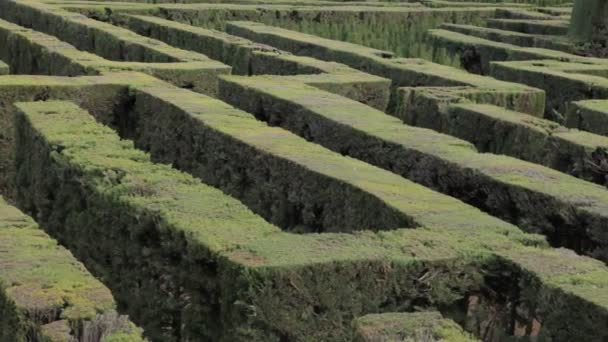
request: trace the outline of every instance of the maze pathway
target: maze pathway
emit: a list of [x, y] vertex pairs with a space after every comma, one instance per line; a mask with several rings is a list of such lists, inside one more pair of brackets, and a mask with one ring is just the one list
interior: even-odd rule
[[[603, 128], [606, 60], [584, 55], [563, 37], [570, 13], [563, 1], [518, 4], [445, 1], [347, 3], [305, 0], [165, 3], [56, 0], [0, 1], [0, 192], [7, 202], [0, 202], [0, 341], [344, 341], [504, 341], [522, 338], [557, 341], [600, 341], [608, 338], [608, 189], [607, 138]], [[565, 97], [553, 77], [574, 86]]]

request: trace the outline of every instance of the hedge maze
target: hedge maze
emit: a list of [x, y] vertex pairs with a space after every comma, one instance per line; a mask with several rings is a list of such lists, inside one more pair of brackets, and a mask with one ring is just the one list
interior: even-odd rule
[[605, 28], [601, 18], [577, 25], [582, 5], [559, 0], [497, 1], [458, 1], [348, 2], [316, 0], [164, 1], [0, 0], [0, 342], [265, 341], [608, 341], [608, 67]]

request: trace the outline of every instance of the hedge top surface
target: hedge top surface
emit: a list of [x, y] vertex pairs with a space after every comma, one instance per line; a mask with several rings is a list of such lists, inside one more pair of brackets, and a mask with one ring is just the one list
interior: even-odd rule
[[602, 186], [584, 181], [546, 167], [505, 156], [480, 153], [468, 142], [427, 129], [412, 127], [404, 124], [396, 118], [357, 102], [302, 84], [274, 76], [243, 77], [239, 76], [223, 76], [222, 79], [262, 92], [268, 95], [294, 103], [294, 111], [303, 110], [334, 121], [383, 140], [427, 153], [470, 169], [478, 170], [500, 181], [551, 195], [603, 216], [608, 215], [608, 193]]
[[85, 9], [84, 10], [109, 8], [123, 12], [153, 13], [159, 10], [208, 10], [212, 9], [225, 10], [232, 10], [236, 9], [245, 10], [294, 10], [302, 12], [348, 12], [352, 13], [365, 12], [373, 12], [398, 13], [420, 15], [436, 12], [441, 13], [453, 13], [480, 12], [494, 13], [497, 7], [487, 7], [479, 8], [477, 5], [464, 7], [440, 8], [434, 8], [414, 6], [395, 6], [391, 4], [387, 6], [363, 6], [359, 4], [338, 5], [328, 6], [319, 6], [315, 4], [276, 4], [272, 3], [254, 4], [220, 3], [183, 3], [178, 4], [172, 3], [168, 4], [164, 3], [154, 4], [147, 3], [95, 2], [83, 1], [85, 2], [65, 2], [60, 4], [61, 8], [77, 10]]
[[[532, 38], [545, 39], [551, 39], [559, 41], [566, 43], [570, 42], [567, 37], [556, 35], [543, 35], [527, 33], [516, 31], [511, 31], [488, 27], [484, 27], [464, 24], [457, 24], [445, 23], [440, 26], [442, 29], [451, 30], [453, 29], [465, 31], [471, 33], [471, 32], [479, 34], [484, 32], [486, 37], [494, 37], [495, 35], [504, 36], [514, 37], [526, 39]], [[478, 36], [478, 38], [484, 38], [479, 36]]]
[[[221, 43], [224, 48], [228, 47], [233, 48], [243, 48], [250, 51], [255, 56], [266, 56], [272, 59], [282, 61], [293, 63], [299, 67], [298, 74], [308, 74], [312, 72], [315, 77], [319, 73], [326, 73], [334, 75], [352, 75], [354, 79], [360, 79], [368, 82], [373, 81], [386, 81], [379, 77], [365, 73], [359, 71], [343, 64], [325, 61], [304, 56], [298, 56], [278, 49], [269, 45], [257, 43], [251, 40], [234, 35], [221, 31], [189, 25], [179, 22], [152, 16], [139, 15], [133, 14], [118, 14], [119, 18], [124, 18], [127, 22], [132, 21], [155, 27], [164, 30], [175, 30], [181, 33], [188, 33], [193, 35], [203, 43]], [[235, 57], [223, 55], [228, 51], [232, 52], [233, 50], [228, 49], [222, 52], [222, 56], [217, 56], [216, 59], [229, 58]]]
[[[540, 237], [523, 233], [513, 226], [482, 229], [471, 228], [458, 230], [439, 228], [406, 229], [379, 233], [365, 232], [354, 234], [317, 234], [299, 235], [284, 233], [252, 213], [239, 202], [185, 174], [172, 169], [168, 166], [151, 163], [147, 154], [134, 149], [130, 142], [123, 141], [110, 129], [98, 123], [88, 114], [71, 103], [48, 101], [23, 104], [18, 104], [24, 117], [42, 136], [54, 151], [51, 155], [59, 164], [76, 166], [98, 193], [115, 198], [129, 207], [134, 213], [153, 213], [161, 219], [163, 228], [185, 233], [189, 241], [188, 252], [210, 250], [248, 267], [289, 267], [327, 262], [384, 260], [395, 262], [413, 262], [422, 258], [428, 260], [443, 260], [453, 258], [481, 258], [497, 254], [511, 260], [542, 279], [545, 283], [565, 289], [590, 301], [608, 307], [608, 296], [596, 295], [598, 291], [608, 288], [608, 273], [601, 262], [588, 258], [573, 256], [571, 264], [563, 265], [563, 251], [548, 248]], [[522, 243], [533, 244], [527, 248]]]
[[[395, 58], [392, 52], [370, 48], [362, 45], [322, 38], [317, 36], [277, 27], [270, 26], [255, 22], [239, 21], [227, 22], [228, 28], [238, 28], [237, 35], [243, 32], [248, 32], [247, 37], [255, 41], [270, 41], [274, 39], [285, 39], [289, 42], [304, 44], [302, 48], [311, 54], [310, 47], [322, 48], [331, 53], [339, 52], [354, 55], [356, 59], [351, 59], [324, 55], [322, 59], [331, 58], [337, 62], [346, 64], [352, 67], [356, 67], [362, 63], [370, 63], [377, 65], [366, 71], [377, 74], [384, 73], [380, 76], [393, 78], [400, 85], [408, 80], [402, 80], [398, 73], [402, 71], [422, 74], [443, 79], [449, 85], [469, 85], [487, 89], [522, 90], [542, 92], [542, 91], [522, 84], [507, 82], [488, 77], [471, 74], [461, 69], [430, 62], [422, 59], [410, 58]], [[286, 49], [297, 55], [302, 54], [297, 49], [297, 45], [286, 43], [290, 47]], [[322, 56], [312, 56], [318, 58]]]
[[[314, 172], [319, 173], [360, 189], [384, 201], [387, 205], [400, 211], [411, 218], [420, 226], [440, 226], [456, 228], [473, 227], [481, 228], [507, 226], [512, 226], [457, 200], [429, 189], [395, 174], [374, 166], [329, 150], [306, 140], [282, 128], [268, 126], [263, 122], [257, 121], [253, 115], [239, 110], [219, 100], [189, 92], [178, 88], [152, 87], [141, 90], [168, 103], [198, 120], [203, 124], [227, 135], [259, 150], [298, 164]], [[367, 118], [369, 107], [363, 105], [349, 116], [374, 127], [374, 118]], [[434, 139], [425, 139], [424, 129], [408, 128], [410, 134], [419, 136], [420, 144], [431, 143]], [[435, 140], [443, 139], [473, 149], [472, 145], [457, 139], [438, 134]], [[299, 94], [298, 90], [288, 86], [284, 90], [295, 96]], [[349, 107], [343, 108], [335, 107], [336, 111], [341, 112], [348, 111]], [[322, 95], [315, 99], [323, 104], [325, 99]]]
[[540, 30], [542, 31], [547, 30], [557, 33], [566, 33], [569, 25], [569, 18], [566, 16], [554, 16], [556, 17], [544, 18], [526, 18], [522, 19], [516, 18], [492, 18], [488, 19], [488, 24], [496, 26], [516, 26], [520, 25], [523, 27], [522, 31], [533, 32]]
[[574, 102], [576, 105], [582, 109], [592, 111], [603, 113], [605, 113], [608, 117], [608, 100], [585, 100], [581, 101], [578, 101]]
[[[498, 18], [511, 19], [522, 19], [545, 20], [551, 20], [560, 19], [559, 16], [567, 14], [572, 10], [568, 8], [563, 8], [567, 11], [561, 11], [555, 12], [560, 7], [554, 7], [552, 11], [547, 12], [544, 7], [542, 8], [530, 8], [518, 9], [514, 8], [498, 9], [496, 13]], [[562, 3], [566, 3], [568, 1], [562, 1]]]
[[71, 253], [61, 247], [34, 223], [32, 219], [23, 214], [0, 198], [0, 256], [0, 281], [11, 299], [31, 314], [49, 318], [60, 312], [62, 318], [71, 320], [92, 319], [97, 313], [112, 309], [116, 306], [109, 290], [89, 274], [83, 265], [75, 260]]
[[221, 78], [231, 82], [236, 82], [246, 87], [260, 90], [269, 95], [288, 100], [296, 105], [294, 112], [300, 107], [306, 110], [320, 113], [344, 124], [362, 129], [371, 134], [379, 134], [386, 140], [400, 144], [403, 138], [412, 143], [411, 147], [428, 148], [439, 154], [444, 155], [468, 151], [475, 152], [475, 147], [469, 142], [427, 129], [404, 125], [400, 119], [388, 115], [378, 110], [357, 102], [289, 79], [285, 77], [269, 76], [244, 77], [240, 76], [224, 76]]
[[116, 305], [110, 291], [99, 281], [92, 276], [84, 266], [74, 258], [72, 254], [47, 235], [31, 218], [7, 203], [0, 196], [0, 289], [16, 306], [19, 313], [32, 324], [39, 325], [50, 323], [41, 328], [41, 333], [52, 341], [62, 341], [70, 337], [71, 330], [68, 325], [77, 326], [83, 321], [94, 321], [108, 317], [119, 318], [121, 323], [104, 332], [107, 341], [139, 342], [144, 340], [139, 329], [124, 317], [118, 316], [114, 310]]
[[599, 88], [608, 89], [608, 82], [607, 73], [608, 65], [602, 65], [579, 63], [569, 63], [556, 60], [543, 60], [508, 61], [502, 62], [491, 62], [491, 74], [511, 73], [524, 76], [528, 78], [533, 77], [543, 77], [540, 75], [547, 74], [568, 81], [578, 82], [592, 88]]
[[26, 121], [38, 132], [54, 151], [51, 155], [57, 164], [68, 165], [81, 171], [85, 183], [91, 185], [100, 194], [114, 198], [128, 207], [134, 213], [152, 213], [159, 216], [162, 228], [184, 233], [189, 241], [187, 253], [210, 250], [244, 266], [258, 268], [303, 266], [320, 263], [380, 261], [406, 263], [422, 260], [443, 260], [457, 258], [480, 261], [495, 254], [509, 260], [538, 277], [546, 284], [583, 298], [589, 302], [608, 309], [608, 272], [601, 262], [588, 258], [567, 254], [573, 262], [563, 264], [564, 252], [547, 247], [539, 236], [526, 234], [511, 226], [482, 229], [447, 229], [443, 227], [408, 229], [374, 233], [369, 231], [352, 234], [317, 234], [299, 235], [284, 233], [255, 215], [237, 201], [210, 187], [165, 165], [152, 164], [147, 155], [134, 149], [131, 143], [120, 140], [110, 129], [95, 122], [93, 118], [70, 103], [46, 101], [19, 105]]
[[278, 49], [269, 45], [261, 44], [248, 39], [226, 33], [226, 32], [189, 25], [175, 21], [152, 16], [129, 14], [118, 14], [118, 16], [128, 21], [131, 20], [167, 30], [175, 30], [190, 33], [201, 39], [207, 39], [213, 42], [220, 42], [224, 47], [239, 48], [244, 48], [256, 54], [269, 56], [280, 60], [289, 61], [300, 65], [304, 67], [315, 69], [317, 73], [330, 73], [343, 74], [354, 73], [363, 75], [370, 78], [374, 78], [374, 75], [364, 74], [343, 64], [328, 62], [312, 58], [292, 55], [292, 54]]
[[[56, 101], [24, 103], [16, 104], [36, 130], [41, 133], [53, 149], [65, 147], [60, 154], [53, 154], [54, 158], [71, 164], [80, 169], [91, 182], [98, 193], [116, 197], [123, 203], [134, 207], [135, 211], [145, 208], [157, 212], [167, 223], [167, 230], [177, 227], [191, 239], [207, 246], [216, 251], [226, 250], [251, 240], [279, 230], [250, 211], [243, 205], [220, 191], [205, 185], [188, 175], [174, 170], [169, 165], [153, 164], [146, 153], [135, 149], [131, 141], [122, 141], [110, 128], [97, 123], [93, 117], [72, 103]], [[96, 177], [101, 173], [105, 177]]]
[[[522, 113], [509, 110], [498, 106], [481, 104], [467, 103], [450, 104], [450, 108], [461, 109], [489, 116], [498, 121], [503, 121], [525, 126], [527, 128], [544, 134], [548, 136], [552, 135], [575, 143], [580, 146], [594, 150], [599, 147], [608, 148], [608, 137], [574, 129], [570, 129], [550, 120], [534, 117]], [[583, 103], [588, 101], [582, 101]]]
[[471, 45], [499, 49], [510, 52], [516, 52], [508, 54], [515, 59], [521, 59], [518, 55], [526, 56], [526, 60], [535, 59], [539, 60], [550, 59], [561, 61], [565, 61], [604, 65], [608, 62], [603, 58], [584, 57], [560, 51], [541, 48], [527, 47], [522, 47], [508, 43], [496, 42], [482, 38], [442, 29], [433, 29], [429, 31], [429, 35], [436, 39], [445, 39], [455, 44]]
[[[50, 62], [40, 69], [22, 70], [22, 72], [51, 73], [74, 76], [75, 75], [108, 73], [120, 70], [141, 71], [180, 85], [190, 87], [196, 91], [211, 93], [216, 89], [214, 81], [218, 74], [230, 73], [231, 67], [200, 54], [178, 49], [164, 43], [138, 35], [130, 30], [121, 28], [52, 6], [43, 3], [25, 0], [17, 2], [13, 1], [0, 2], [0, 16], [26, 26], [49, 33], [48, 35], [29, 30], [3, 21], [0, 29], [9, 31], [8, 37], [2, 36], [16, 46], [7, 53], [12, 63], [22, 64], [17, 53], [39, 55]], [[57, 39], [59, 38], [72, 43], [75, 47]]]
[[97, 85], [112, 85], [128, 87], [138, 87], [146, 85], [161, 84], [166, 84], [153, 77], [146, 74], [135, 72], [113, 72], [106, 75], [96, 76], [67, 77], [57, 76], [52, 77], [39, 75], [11, 75], [7, 77], [0, 77], [0, 86], [11, 87], [28, 87], [42, 85], [52, 87], [90, 86]]
[[[227, 1], [223, 0], [182, 0], [177, 3], [186, 4], [213, 3], [245, 4], [253, 5], [258, 4], [269, 4], [313, 6], [351, 6], [398, 7], [425, 8], [424, 4], [420, 3], [403, 2], [397, 3], [370, 2], [364, 1], [337, 1], [315, 0], [274, 0], [270, 1], [266, 0], [231, 0]], [[156, 0], [152, 2], [149, 0], [109, 0], [109, 2], [120, 4], [129, 3], [135, 3], [144, 4], [148, 3], [163, 4], [175, 4], [176, 0]], [[40, 0], [43, 2], [53, 4], [99, 4], [104, 2], [93, 0]]]
[[451, 108], [462, 109], [473, 112], [482, 113], [487, 116], [491, 117], [496, 120], [508, 122], [523, 125], [533, 130], [547, 134], [550, 134], [555, 132], [564, 131], [564, 127], [560, 126], [558, 123], [548, 120], [520, 113], [520, 112], [513, 111], [497, 106], [492, 105], [469, 103], [456, 103], [450, 105]]
[[554, 121], [539, 118], [506, 109], [501, 107], [490, 105], [470, 103], [457, 103], [449, 105], [449, 109], [462, 110], [487, 116], [492, 118], [498, 122], [502, 121], [520, 125], [532, 130], [543, 134], [547, 137], [551, 136], [572, 142], [578, 146], [582, 146], [590, 152], [600, 148], [608, 148], [608, 137], [583, 131], [576, 129], [571, 129], [563, 126]]
[[125, 44], [125, 48], [131, 48], [136, 47], [148, 52], [148, 54], [162, 56], [164, 62], [199, 62], [212, 61], [206, 56], [195, 52], [179, 49], [164, 43], [141, 36], [129, 30], [100, 21], [89, 18], [85, 16], [64, 10], [58, 7], [51, 6], [37, 1], [25, 0], [21, 0], [12, 4], [17, 7], [10, 7], [11, 10], [25, 11], [28, 10], [33, 11], [32, 16], [43, 16], [57, 25], [67, 26], [66, 32], [70, 32], [75, 35], [85, 30], [90, 34], [97, 33], [103, 33], [106, 39], [110, 37]]
[[[534, 92], [543, 93], [541, 89], [531, 87], [523, 84], [503, 81], [490, 77], [473, 74], [466, 72], [465, 70], [435, 63], [421, 59], [412, 59], [397, 58], [397, 59], [384, 61], [385, 63], [396, 68], [440, 78], [455, 83], [455, 85], [472, 86], [481, 88], [485, 90], [521, 91]], [[453, 84], [444, 84], [448, 86]]]
[[269, 35], [283, 38], [300, 43], [304, 43], [313, 45], [321, 46], [328, 49], [345, 53], [353, 53], [362, 56], [370, 57], [389, 58], [395, 55], [391, 52], [372, 48], [357, 44], [341, 41], [328, 39], [295, 31], [267, 25], [261, 23], [246, 21], [231, 21], [226, 24], [230, 26], [247, 29], [259, 34]]
[[[184, 233], [189, 241], [188, 251], [195, 253], [203, 249], [230, 257], [251, 266], [289, 265], [346, 260], [385, 259], [391, 257], [401, 260], [412, 260], [413, 256], [437, 259], [452, 258], [463, 253], [465, 249], [477, 255], [473, 244], [465, 248], [457, 243], [452, 245], [453, 237], [446, 233], [441, 239], [438, 232], [423, 230], [400, 230], [385, 240], [384, 235], [367, 232], [359, 234], [321, 234], [299, 235], [284, 233], [253, 213], [241, 203], [216, 189], [205, 185], [190, 176], [163, 165], [151, 163], [147, 154], [135, 149], [131, 142], [123, 141], [109, 128], [97, 123], [93, 117], [72, 103], [59, 101], [17, 103], [23, 120], [39, 133], [54, 152], [50, 156], [60, 165], [70, 165], [80, 171], [88, 184], [98, 193], [113, 198], [127, 206], [134, 213], [153, 213], [161, 219], [163, 229]], [[514, 227], [507, 226], [485, 231], [480, 230], [480, 234], [496, 235], [496, 243], [502, 244], [512, 238], [542, 242], [538, 237], [527, 236]], [[431, 234], [436, 244], [446, 244], [441, 250], [427, 247], [423, 241], [431, 241], [423, 236]], [[406, 246], [411, 246], [411, 254], [402, 252]], [[493, 244], [492, 239], [488, 239], [487, 243]], [[467, 245], [467, 241], [457, 238]], [[328, 253], [318, 253], [324, 249]]]
[[357, 318], [354, 322], [356, 334], [364, 341], [400, 341], [413, 342], [422, 340], [427, 341], [473, 342], [478, 340], [464, 331], [461, 327], [452, 320], [443, 318], [439, 312], [433, 311], [427, 311], [423, 312], [395, 313], [372, 314]]
[[[60, 40], [55, 37], [29, 29], [23, 27], [7, 21], [0, 19], [0, 32], [5, 31], [11, 34], [7, 38], [11, 40], [19, 37], [26, 40], [31, 44], [45, 50], [45, 54], [61, 56], [67, 61], [72, 62], [80, 66], [83, 74], [90, 74], [94, 75], [102, 73], [114, 72], [118, 70], [128, 70], [150, 72], [168, 70], [166, 71], [189, 70], [195, 72], [205, 69], [209, 69], [218, 70], [223, 69], [230, 70], [230, 67], [216, 61], [208, 59], [203, 61], [185, 62], [155, 63], [114, 61], [105, 59], [89, 52], [78, 50], [73, 46]], [[0, 74], [2, 74], [3, 68], [0, 64]], [[5, 70], [8, 74], [8, 65]]]

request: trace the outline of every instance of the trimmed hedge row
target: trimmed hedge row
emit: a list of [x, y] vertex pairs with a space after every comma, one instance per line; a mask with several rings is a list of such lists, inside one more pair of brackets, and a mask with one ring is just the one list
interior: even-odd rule
[[109, 290], [91, 275], [83, 265], [74, 258], [72, 254], [39, 228], [35, 222], [16, 208], [8, 204], [0, 196], [0, 342], [22, 342], [29, 341], [62, 342], [70, 340], [98, 342], [103, 341], [143, 342], [141, 331], [125, 316], [118, 315], [115, 310], [116, 304]]

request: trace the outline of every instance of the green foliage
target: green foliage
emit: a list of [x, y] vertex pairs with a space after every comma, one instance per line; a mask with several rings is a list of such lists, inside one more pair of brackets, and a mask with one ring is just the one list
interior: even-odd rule
[[[26, 337], [38, 335], [43, 324], [64, 320], [74, 327], [94, 325], [98, 313], [111, 314], [129, 327], [132, 341], [142, 341], [141, 332], [123, 316], [119, 317], [114, 313], [115, 303], [108, 289], [91, 275], [69, 252], [43, 231], [29, 218], [0, 198], [0, 273], [0, 342], [24, 341]], [[127, 331], [121, 327], [99, 327], [98, 335], [115, 329]]]
[[376, 341], [399, 342], [468, 342], [479, 341], [463, 331], [461, 327], [452, 320], [443, 318], [439, 312], [429, 311], [423, 311], [421, 312], [399, 313], [371, 314], [358, 318], [354, 321], [355, 336], [354, 339], [357, 342], [372, 342]]
[[[259, 117], [295, 130], [311, 141], [327, 145], [334, 153], [215, 100], [136, 74], [111, 74], [114, 69], [142, 70], [181, 86], [204, 92], [215, 79], [190, 75], [213, 65], [203, 61], [180, 64], [125, 62], [143, 48], [153, 58], [163, 58], [166, 46], [79, 16], [75, 24], [62, 9], [50, 14], [50, 5], [32, 5], [27, 1], [1, 5], [29, 10], [7, 14], [44, 27], [46, 20], [56, 23], [44, 30], [76, 40], [76, 46], [121, 61], [83, 60], [104, 76], [67, 78], [1, 78], [3, 120], [11, 113], [15, 100], [68, 98], [89, 109], [99, 121], [111, 124], [136, 144], [122, 139], [73, 103], [52, 101], [17, 104], [15, 143], [7, 138], [8, 148], [16, 147], [18, 201], [114, 291], [124, 310], [146, 326], [148, 335], [160, 340], [266, 341], [343, 341], [349, 337], [352, 320], [370, 313], [415, 311], [422, 307], [459, 317], [470, 294], [499, 294], [486, 296], [486, 309], [507, 312], [502, 321], [543, 319], [542, 340], [606, 339], [608, 273], [603, 263], [559, 249], [550, 248], [542, 236], [522, 233], [517, 227], [395, 174], [414, 165], [421, 167], [405, 177], [474, 202], [489, 195], [488, 204], [506, 216], [527, 209], [522, 226], [538, 223], [531, 231], [552, 230], [553, 220], [567, 221], [565, 235], [583, 231], [602, 241], [607, 199], [597, 188], [553, 171], [504, 157], [480, 155], [472, 145], [455, 138], [407, 126], [377, 110], [334, 94], [346, 96], [382, 109], [389, 81], [341, 66], [270, 51], [259, 52], [247, 42], [231, 43], [229, 37], [207, 30], [208, 42], [224, 41], [209, 50], [227, 60], [234, 58], [244, 74], [274, 72], [288, 77], [223, 78], [224, 96], [249, 109]], [[276, 11], [238, 4], [149, 6], [119, 5], [147, 14], [155, 14], [190, 23], [222, 26], [228, 18], [251, 18], [379, 47], [387, 42], [401, 53], [426, 55], [421, 31], [442, 21], [481, 21], [491, 10], [472, 9], [468, 2], [460, 9], [419, 11], [416, 5], [368, 11], [356, 6], [336, 6], [326, 19], [324, 10], [278, 6]], [[427, 91], [419, 87], [406, 90], [426, 96], [516, 107], [538, 115], [544, 105], [541, 91], [477, 76], [435, 64], [365, 55], [370, 49], [333, 43], [326, 46], [331, 60], [376, 70], [381, 76], [393, 78], [394, 86], [450, 85]], [[67, 318], [75, 332], [87, 329], [107, 342], [141, 341], [139, 330], [124, 317], [106, 315], [63, 287], [74, 279], [60, 269], [61, 280], [49, 281], [68, 303], [60, 318]], [[438, 315], [397, 327], [415, 332], [413, 341], [424, 339], [471, 340], [456, 324]], [[18, 29], [9, 29], [16, 47], [30, 57], [53, 48], [54, 41], [37, 40]], [[0, 316], [11, 317], [0, 328], [26, 321], [0, 292]], [[85, 55], [71, 47], [56, 54], [70, 63]], [[558, 137], [555, 127], [538, 120], [528, 125]], [[521, 58], [545, 56], [538, 51], [508, 50]], [[345, 154], [381, 165], [389, 172], [339, 154]], [[286, 228], [308, 233], [299, 235], [284, 232], [263, 218]], [[170, 162], [208, 183], [158, 162]], [[497, 110], [493, 116], [514, 119], [507, 111]], [[13, 222], [0, 209], [0, 225]], [[439, 106], [426, 108], [424, 114], [440, 114]], [[9, 229], [7, 240], [10, 244], [20, 234]], [[413, 27], [401, 24], [414, 12]], [[441, 1], [432, 1], [433, 7], [453, 6]], [[290, 221], [295, 216], [315, 229]], [[303, 37], [290, 33], [287, 44]], [[37, 252], [25, 247], [26, 260]], [[55, 32], [57, 25], [72, 33]], [[466, 192], [491, 189], [481, 195]], [[34, 13], [46, 18], [36, 23]], [[347, 56], [353, 47], [359, 56]], [[551, 55], [555, 62], [566, 55]], [[501, 205], [501, 197], [514, 200]], [[102, 5], [105, 17], [113, 15]], [[134, 147], [149, 149], [151, 156]], [[592, 140], [579, 135], [570, 139]], [[400, 25], [384, 25], [394, 19]], [[182, 39], [172, 36], [171, 45]]]

